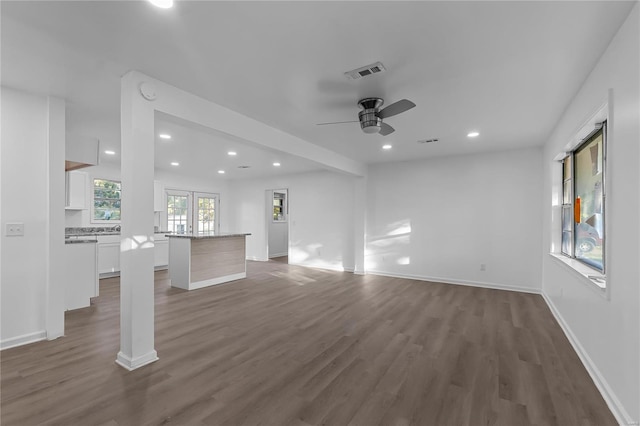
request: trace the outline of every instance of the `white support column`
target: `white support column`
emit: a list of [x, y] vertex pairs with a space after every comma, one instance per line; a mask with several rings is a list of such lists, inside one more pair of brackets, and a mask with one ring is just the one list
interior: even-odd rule
[[354, 177], [354, 206], [353, 210], [354, 218], [354, 274], [363, 275], [366, 273], [365, 266], [366, 231], [366, 204], [367, 177]]
[[52, 340], [64, 335], [65, 290], [64, 271], [64, 238], [65, 216], [64, 202], [65, 192], [65, 174], [64, 170], [65, 158], [65, 101], [59, 98], [49, 97], [48, 102], [48, 196], [47, 204], [48, 208], [47, 235], [46, 234], [47, 248], [46, 305], [46, 316], [45, 323], [47, 339]]
[[130, 371], [157, 360], [157, 354], [154, 348], [154, 219], [153, 198], [154, 190], [154, 114], [153, 101], [143, 98], [140, 91], [141, 75], [132, 71], [121, 78], [121, 169], [122, 201], [120, 278], [121, 304], [121, 346], [115, 362]]

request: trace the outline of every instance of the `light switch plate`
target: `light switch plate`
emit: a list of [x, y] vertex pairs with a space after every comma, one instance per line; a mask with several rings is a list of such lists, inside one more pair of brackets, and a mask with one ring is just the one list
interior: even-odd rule
[[24, 236], [24, 224], [22, 223], [7, 223], [6, 226], [6, 236]]

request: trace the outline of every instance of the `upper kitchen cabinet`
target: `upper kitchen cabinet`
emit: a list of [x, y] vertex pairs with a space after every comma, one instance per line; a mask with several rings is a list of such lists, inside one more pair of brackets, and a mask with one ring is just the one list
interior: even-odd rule
[[158, 181], [154, 181], [154, 212], [165, 211], [165, 204], [164, 197], [165, 189], [162, 183]]
[[65, 170], [69, 171], [99, 164], [99, 141], [97, 138], [80, 136], [71, 134], [67, 134], [65, 148]]
[[87, 173], [78, 171], [70, 171], [66, 173], [65, 179], [66, 187], [66, 197], [65, 210], [83, 210], [88, 209], [88, 199], [87, 194], [89, 177]]

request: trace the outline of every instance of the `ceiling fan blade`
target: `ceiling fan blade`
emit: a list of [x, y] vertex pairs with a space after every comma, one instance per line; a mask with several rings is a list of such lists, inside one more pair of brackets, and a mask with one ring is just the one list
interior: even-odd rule
[[357, 120], [353, 121], [353, 120], [351, 121], [347, 121], [335, 122], [317, 123], [315, 124], [318, 125], [325, 125], [338, 124], [349, 123], [353, 123], [360, 122]]
[[385, 123], [381, 123], [380, 128], [379, 134], [383, 136], [385, 136], [389, 134], [394, 132], [395, 130], [393, 127]]
[[402, 113], [416, 106], [414, 103], [406, 99], [401, 100], [396, 102], [379, 111], [378, 116], [383, 119]]

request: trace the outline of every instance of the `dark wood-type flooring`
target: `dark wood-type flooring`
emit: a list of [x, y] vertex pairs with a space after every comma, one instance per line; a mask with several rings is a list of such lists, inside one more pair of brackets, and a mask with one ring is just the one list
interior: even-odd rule
[[130, 373], [114, 363], [119, 347], [119, 287], [117, 278], [101, 280], [101, 296], [88, 308], [66, 313], [66, 337], [3, 351], [1, 355], [1, 422], [2, 426], [47, 424], [68, 425], [286, 425], [569, 425], [613, 425], [617, 423], [542, 298], [537, 295], [375, 276], [363, 276], [298, 267], [276, 262], [248, 262], [248, 279], [190, 292], [169, 288], [167, 271], [155, 273], [156, 347], [160, 360]]

